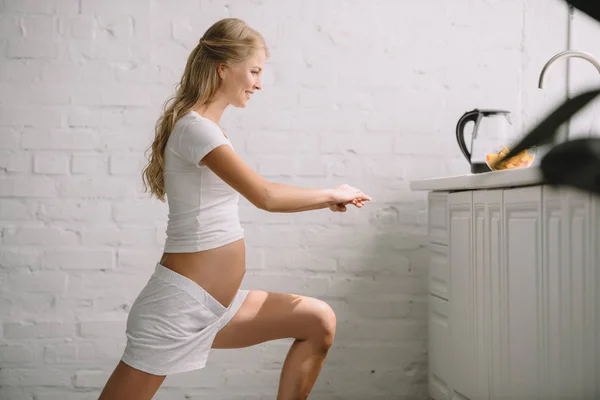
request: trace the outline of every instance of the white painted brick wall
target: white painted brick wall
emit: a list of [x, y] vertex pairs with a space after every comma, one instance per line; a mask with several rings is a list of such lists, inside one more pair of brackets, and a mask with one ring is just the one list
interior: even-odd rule
[[[240, 211], [248, 243], [248, 272], [243, 287], [301, 293], [327, 300], [338, 313], [337, 337], [311, 399], [380, 400], [425, 398], [427, 359], [427, 250], [423, 247], [426, 219], [425, 194], [409, 191], [410, 180], [469, 171], [454, 141], [454, 125], [463, 112], [476, 107], [502, 107], [514, 111], [518, 127], [530, 125], [566, 90], [558, 65], [546, 90], [537, 90], [537, 75], [544, 61], [565, 47], [566, 8], [560, 1], [536, 0], [383, 0], [379, 1], [321, 0], [188, 0], [175, 2], [163, 0], [0, 0], [0, 381], [0, 400], [95, 400], [119, 358], [125, 344], [124, 325], [130, 305], [147, 280], [163, 248], [167, 207], [141, 193], [140, 170], [157, 115], [181, 74], [188, 53], [207, 27], [221, 17], [239, 16], [263, 33], [273, 53], [264, 72], [264, 88], [245, 110], [228, 110], [222, 122], [241, 157], [271, 180], [311, 187], [329, 187], [346, 182], [359, 187], [376, 199], [364, 208], [337, 215], [326, 210], [295, 214], [267, 214], [242, 201]], [[230, 400], [274, 398], [279, 372], [290, 342], [286, 340], [234, 351], [214, 351], [205, 370], [168, 377], [156, 399]]]
[[[600, 33], [600, 24], [595, 20], [586, 14], [578, 10], [574, 10], [571, 32], [571, 36], [572, 48], [580, 49], [591, 54], [600, 62], [600, 43], [597, 39]], [[594, 88], [600, 87], [600, 75], [597, 70], [592, 64], [585, 60], [580, 58], [570, 58], [572, 59], [559, 61], [557, 63], [570, 63], [570, 86], [569, 90], [571, 97]], [[597, 99], [590, 104], [570, 120], [570, 138], [593, 137], [600, 138], [600, 100]], [[553, 71], [548, 75], [557, 73]]]

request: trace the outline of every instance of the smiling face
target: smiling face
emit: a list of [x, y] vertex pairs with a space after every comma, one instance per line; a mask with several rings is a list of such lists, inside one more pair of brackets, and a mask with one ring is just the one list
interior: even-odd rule
[[260, 78], [263, 69], [266, 56], [264, 49], [257, 49], [248, 59], [235, 65], [227, 66], [219, 65], [219, 74], [222, 79], [222, 83], [220, 90], [228, 103], [236, 107], [245, 107], [247, 103], [254, 91], [262, 89]]

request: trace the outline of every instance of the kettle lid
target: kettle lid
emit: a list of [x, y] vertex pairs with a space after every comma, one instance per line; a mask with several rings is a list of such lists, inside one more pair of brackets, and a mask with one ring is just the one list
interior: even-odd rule
[[485, 116], [495, 114], [510, 114], [510, 111], [501, 109], [477, 109], [473, 110], [476, 111], [480, 113]]

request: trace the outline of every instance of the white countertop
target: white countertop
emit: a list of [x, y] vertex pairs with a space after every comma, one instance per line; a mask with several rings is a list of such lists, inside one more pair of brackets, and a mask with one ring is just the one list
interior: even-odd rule
[[536, 165], [528, 168], [510, 170], [496, 171], [484, 173], [424, 179], [410, 182], [410, 189], [417, 191], [451, 191], [481, 189], [503, 188], [508, 187], [525, 186], [539, 184], [543, 182], [541, 171]]

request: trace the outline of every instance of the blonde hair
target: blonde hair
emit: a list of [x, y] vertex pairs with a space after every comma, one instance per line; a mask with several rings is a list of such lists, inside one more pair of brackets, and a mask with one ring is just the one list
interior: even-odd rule
[[204, 104], [210, 101], [219, 88], [221, 83], [217, 69], [219, 64], [234, 65], [245, 60], [251, 56], [256, 49], [262, 48], [268, 57], [268, 49], [261, 34], [248, 26], [244, 21], [236, 18], [225, 18], [214, 23], [205, 33], [188, 57], [185, 69], [181, 80], [176, 86], [176, 94], [165, 102], [164, 111], [155, 125], [155, 136], [153, 142], [146, 151], [148, 163], [142, 172], [142, 177], [145, 193], [150, 189], [150, 196], [154, 195], [161, 201], [165, 202], [165, 192], [163, 172], [164, 168], [164, 151], [171, 132], [178, 119], [198, 105]]

